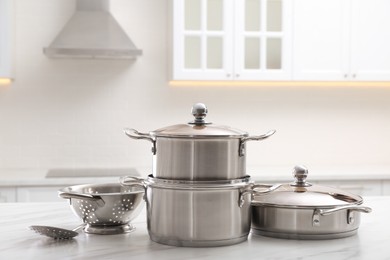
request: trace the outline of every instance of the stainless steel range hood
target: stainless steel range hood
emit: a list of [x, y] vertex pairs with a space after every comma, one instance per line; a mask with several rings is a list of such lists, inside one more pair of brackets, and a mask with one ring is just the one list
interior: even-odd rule
[[45, 55], [51, 58], [91, 58], [114, 59], [133, 59], [142, 54], [142, 50], [138, 49], [117, 22], [112, 16], [109, 11], [109, 0], [77, 0], [76, 5], [76, 10], [74, 14], [59, 34], [50, 45], [49, 47], [43, 49]]

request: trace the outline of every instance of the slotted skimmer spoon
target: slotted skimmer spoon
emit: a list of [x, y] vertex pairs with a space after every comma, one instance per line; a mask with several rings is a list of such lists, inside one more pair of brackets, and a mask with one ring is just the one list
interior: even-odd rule
[[79, 232], [75, 232], [82, 228], [87, 224], [84, 223], [71, 230], [48, 226], [41, 226], [35, 225], [28, 227], [32, 230], [42, 235], [56, 239], [71, 239], [79, 234], [77, 233]]

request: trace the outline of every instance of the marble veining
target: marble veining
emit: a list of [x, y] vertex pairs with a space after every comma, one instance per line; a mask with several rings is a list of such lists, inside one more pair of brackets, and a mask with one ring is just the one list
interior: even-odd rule
[[232, 246], [209, 248], [187, 248], [166, 246], [152, 242], [149, 238], [146, 227], [146, 214], [145, 210], [132, 222], [136, 227], [136, 231], [128, 234], [118, 235], [96, 235], [81, 233], [74, 239], [59, 241], [38, 235], [27, 228], [31, 225], [48, 225], [71, 229], [79, 225], [80, 221], [71, 211], [67, 202], [47, 203], [0, 203], [1, 234], [0, 239], [0, 259], [123, 259], [223, 259], [300, 259], [304, 260], [321, 259], [343, 260], [352, 259], [390, 259], [390, 228], [387, 220], [390, 213], [390, 197], [384, 197], [365, 197], [365, 205], [372, 207], [373, 211], [369, 214], [362, 214], [361, 224], [357, 235], [346, 238], [331, 240], [287, 240], [250, 235], [248, 241]]

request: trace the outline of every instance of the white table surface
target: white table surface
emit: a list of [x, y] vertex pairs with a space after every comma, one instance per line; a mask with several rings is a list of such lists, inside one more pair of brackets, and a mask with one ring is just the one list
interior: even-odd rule
[[167, 246], [155, 243], [150, 240], [147, 232], [145, 208], [133, 223], [137, 229], [133, 233], [122, 235], [94, 235], [82, 233], [72, 240], [57, 241], [50, 238], [42, 237], [27, 228], [31, 225], [49, 225], [72, 229], [81, 223], [71, 211], [67, 202], [49, 203], [6, 203], [0, 204], [0, 221], [1, 225], [0, 246], [0, 259], [123, 259], [210, 259], [325, 259], [329, 260], [344, 259], [390, 259], [390, 228], [388, 219], [390, 214], [390, 197], [365, 197], [365, 205], [372, 207], [373, 211], [369, 214], [362, 214], [360, 227], [357, 235], [343, 239], [312, 241], [276, 239], [252, 235], [249, 235], [248, 241], [232, 246], [209, 248], [187, 248]]

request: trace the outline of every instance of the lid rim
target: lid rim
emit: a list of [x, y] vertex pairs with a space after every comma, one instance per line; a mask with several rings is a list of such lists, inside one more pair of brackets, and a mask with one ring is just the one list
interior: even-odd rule
[[364, 200], [358, 201], [355, 203], [349, 203], [333, 205], [329, 204], [330, 205], [291, 205], [283, 204], [267, 203], [257, 202], [253, 200], [252, 199], [251, 205], [254, 206], [263, 206], [279, 208], [296, 209], [317, 209], [319, 208], [324, 209], [328, 209], [342, 207], [348, 205], [362, 205]]

